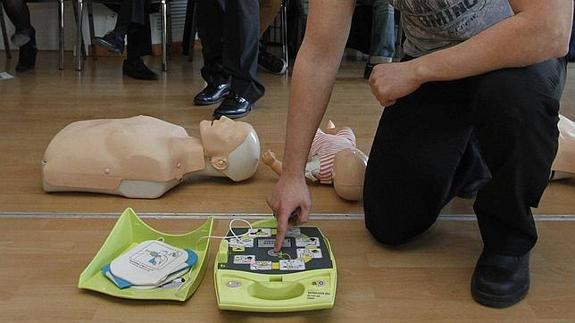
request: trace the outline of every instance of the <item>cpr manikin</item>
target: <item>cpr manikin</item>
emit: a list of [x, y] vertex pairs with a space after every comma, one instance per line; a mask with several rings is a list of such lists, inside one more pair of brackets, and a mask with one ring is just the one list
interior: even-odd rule
[[67, 191], [78, 191], [114, 194], [132, 198], [157, 198], [189, 177], [196, 175], [227, 177], [236, 182], [250, 178], [256, 171], [259, 162], [260, 146], [258, 137], [252, 126], [244, 122], [234, 121], [225, 117], [212, 121], [201, 121], [200, 126], [201, 139], [189, 136], [184, 128], [152, 117], [138, 116], [124, 119], [108, 119], [80, 121], [69, 124], [54, 137], [46, 150], [42, 164], [44, 190], [48, 192]]
[[[325, 132], [320, 129], [318, 129], [312, 143], [305, 170], [305, 175], [308, 180], [312, 182], [317, 182], [322, 184], [333, 185], [337, 195], [344, 199], [349, 200], [356, 201], [361, 199], [363, 190], [363, 181], [368, 158], [363, 152], [356, 148], [356, 140], [353, 131], [349, 128], [336, 128], [334, 124], [330, 121]], [[268, 166], [280, 176], [282, 172], [282, 163], [278, 160], [272, 151], [268, 151], [262, 155], [262, 162]]]
[[575, 177], [575, 122], [572, 121], [561, 115], [560, 116], [560, 120], [558, 124], [559, 132], [559, 145], [557, 154], [552, 166], [552, 180]]

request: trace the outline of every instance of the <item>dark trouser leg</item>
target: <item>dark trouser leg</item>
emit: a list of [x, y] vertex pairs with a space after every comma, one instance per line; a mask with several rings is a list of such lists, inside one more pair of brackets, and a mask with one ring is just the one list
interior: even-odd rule
[[262, 84], [258, 81], [257, 77], [259, 34], [259, 0], [226, 0], [226, 5], [224, 30], [223, 60], [225, 71], [232, 77], [232, 91], [253, 103], [264, 95], [265, 90]]
[[477, 142], [493, 179], [479, 191], [474, 208], [476, 213], [486, 250], [492, 253], [504, 255], [523, 255], [532, 248], [538, 238], [530, 209], [536, 206], [547, 184], [551, 165], [557, 149], [559, 99], [565, 82], [565, 60], [553, 60], [523, 68], [501, 70], [460, 81], [427, 84], [413, 94], [401, 100], [394, 106], [385, 110], [373, 146], [366, 174], [364, 193], [364, 205], [367, 229], [380, 241], [389, 244], [400, 244], [423, 232], [434, 222], [439, 211], [466, 184], [482, 176], [482, 162], [477, 155]]
[[36, 51], [36, 46], [35, 31], [31, 24], [29, 9], [24, 0], [3, 0], [5, 12], [15, 27], [15, 33], [12, 38], [12, 41], [15, 45], [20, 47], [21, 51]]
[[3, 0], [5, 10], [9, 18], [16, 28], [16, 32], [22, 32], [27, 31], [32, 29], [30, 20], [30, 16], [29, 9], [24, 0]]
[[225, 0], [199, 0], [197, 9], [198, 31], [202, 44], [202, 50], [204, 65], [201, 71], [202, 76], [207, 83], [211, 85], [216, 85], [229, 82], [229, 75], [224, 72], [223, 63], [223, 40]]
[[565, 61], [561, 59], [548, 61], [523, 68], [499, 70], [469, 79], [472, 103], [476, 112], [475, 125], [483, 156], [492, 174], [492, 180], [479, 191], [474, 207], [486, 250], [496, 254], [515, 256], [523, 255], [533, 247], [537, 239], [537, 234], [530, 207], [536, 207], [543, 192], [547, 185], [552, 162], [556, 154], [558, 133], [557, 129], [559, 102], [565, 80]]
[[473, 131], [470, 121], [471, 112], [467, 104], [467, 89], [464, 81], [440, 82], [426, 84], [412, 94], [397, 101], [395, 105], [384, 110], [372, 147], [365, 177], [364, 196], [364, 207], [366, 227], [378, 241], [386, 244], [395, 245], [406, 242], [429, 228], [435, 221], [442, 207], [468, 182], [474, 179], [473, 167], [482, 167], [472, 160], [477, 157], [468, 145], [471, 140]]
[[[112, 5], [105, 5], [117, 13], [118, 16], [114, 30], [118, 33], [124, 35], [131, 31], [131, 25], [134, 24], [142, 26], [146, 25], [146, 21], [149, 20], [148, 12], [149, 12], [149, 2], [146, 0], [124, 0], [120, 5], [110, 4]], [[147, 23], [149, 26], [149, 21]]]
[[127, 36], [127, 60], [135, 60], [139, 59], [143, 56], [150, 55], [152, 54], [152, 48], [151, 33], [149, 17], [149, 13], [145, 11], [145, 15], [147, 18], [143, 25], [132, 25], [134, 26], [130, 31]]

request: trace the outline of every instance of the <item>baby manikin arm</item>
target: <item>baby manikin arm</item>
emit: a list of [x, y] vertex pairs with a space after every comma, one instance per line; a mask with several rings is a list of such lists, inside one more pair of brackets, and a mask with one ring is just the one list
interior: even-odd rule
[[281, 176], [282, 172], [282, 162], [277, 159], [275, 153], [270, 150], [269, 150], [263, 154], [261, 158], [263, 163], [269, 167], [279, 176]]

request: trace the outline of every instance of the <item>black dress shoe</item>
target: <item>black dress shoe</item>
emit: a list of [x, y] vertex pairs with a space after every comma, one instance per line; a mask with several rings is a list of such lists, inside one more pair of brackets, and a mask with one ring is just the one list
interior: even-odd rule
[[484, 251], [481, 255], [477, 263], [471, 282], [471, 292], [474, 300], [483, 305], [495, 308], [504, 308], [516, 304], [526, 296], [530, 285], [529, 262], [529, 253], [522, 256], [507, 256], [491, 254]]
[[30, 41], [25, 46], [20, 47], [18, 65], [17, 63], [16, 70], [18, 72], [24, 72], [30, 70], [34, 68], [37, 54], [37, 49], [34, 42]]
[[205, 88], [194, 97], [194, 105], [209, 105], [221, 102], [230, 92], [230, 83], [224, 83], [217, 85], [212, 85], [208, 84]]
[[125, 44], [124, 39], [125, 35], [118, 33], [114, 31], [111, 31], [102, 37], [95, 37], [95, 44], [107, 49], [108, 50], [115, 53], [123, 53]]
[[363, 78], [368, 80], [369, 79], [374, 67], [375, 67], [376, 64], [372, 64], [368, 62], [367, 62], [365, 66]]
[[246, 116], [251, 110], [253, 104], [246, 99], [240, 96], [233, 93], [230, 93], [213, 113], [213, 118], [219, 119], [222, 115], [232, 119], [240, 118]]
[[277, 57], [266, 51], [260, 50], [258, 54], [258, 64], [265, 69], [271, 73], [280, 75], [286, 73], [288, 65], [284, 59]]
[[123, 74], [136, 79], [143, 80], [158, 80], [158, 75], [147, 67], [141, 59], [135, 60], [125, 60], [123, 63]]

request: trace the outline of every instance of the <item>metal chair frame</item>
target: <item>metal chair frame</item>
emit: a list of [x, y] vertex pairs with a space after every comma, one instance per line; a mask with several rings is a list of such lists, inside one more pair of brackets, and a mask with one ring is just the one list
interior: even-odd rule
[[[169, 0], [152, 0], [151, 4], [159, 3], [160, 5], [161, 22], [162, 28], [161, 32], [162, 54], [162, 71], [167, 73], [168, 67], [168, 43], [171, 47], [172, 40], [171, 19], [171, 9]], [[77, 20], [79, 30], [82, 25], [81, 19], [83, 10], [83, 2], [85, 1], [87, 6], [88, 14], [90, 35], [91, 43], [94, 44], [95, 32], [94, 32], [93, 7], [93, 2], [105, 4], [107, 3], [112, 4], [116, 4], [120, 2], [119, 0], [76, 0], [78, 3], [78, 16]], [[78, 71], [82, 70], [82, 64], [81, 60], [77, 60], [76, 65]], [[81, 31], [78, 36], [77, 44], [81, 44]], [[92, 54], [93, 58], [96, 59], [93, 51]]]

